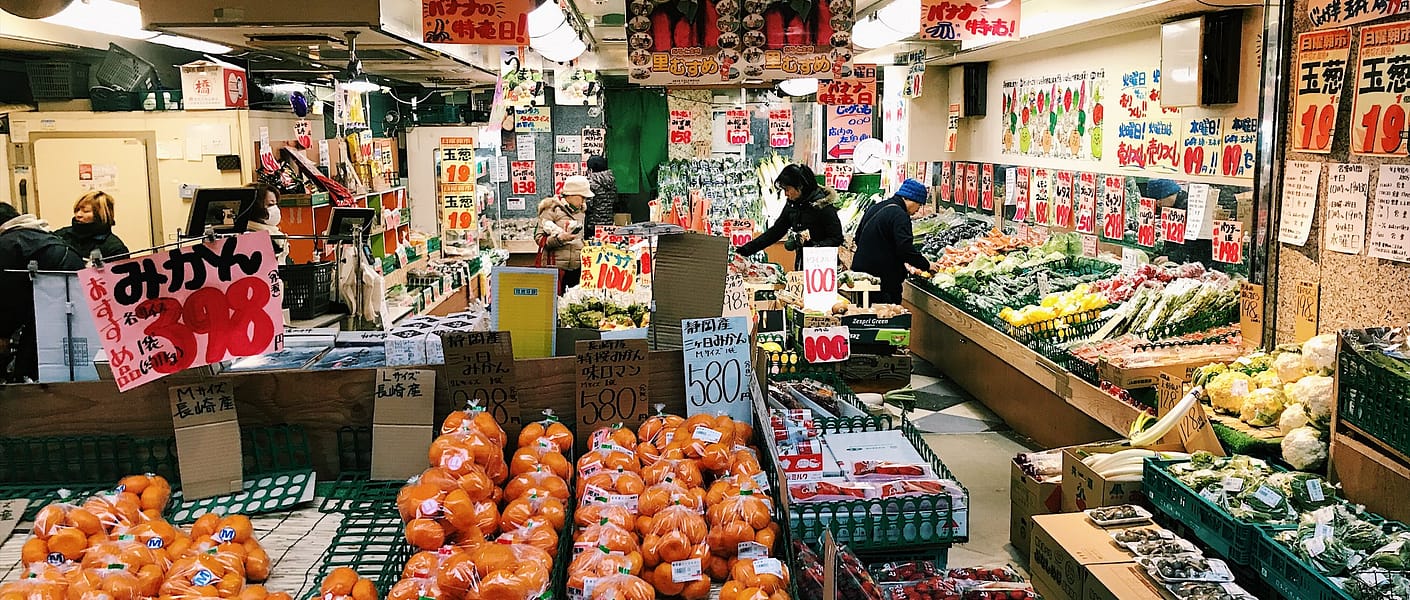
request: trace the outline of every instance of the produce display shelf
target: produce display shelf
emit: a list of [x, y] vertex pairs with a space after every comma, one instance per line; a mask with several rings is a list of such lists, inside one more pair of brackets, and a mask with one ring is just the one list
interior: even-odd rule
[[[394, 508], [391, 512], [361, 512], [345, 515], [323, 555], [312, 581], [319, 582], [336, 567], [349, 567], [375, 584], [379, 592], [379, 597], [383, 597], [399, 579], [403, 567], [415, 550], [404, 540], [402, 520]], [[319, 591], [316, 586], [303, 594], [304, 599], [316, 597]]]
[[825, 530], [831, 530], [838, 543], [846, 543], [859, 552], [908, 552], [968, 541], [969, 493], [933, 452], [920, 433], [908, 420], [900, 428], [906, 438], [932, 467], [939, 478], [953, 480], [963, 491], [963, 496], [957, 500], [947, 496], [928, 496], [856, 501], [801, 503], [789, 503], [789, 529], [794, 539], [818, 540]]
[[1273, 538], [1281, 529], [1259, 528], [1255, 536], [1255, 545], [1253, 549], [1254, 566], [1262, 579], [1285, 598], [1300, 600], [1353, 600], [1350, 596], [1340, 587], [1297, 556], [1286, 546]]
[[1168, 470], [1168, 466], [1185, 461], [1146, 459], [1143, 472], [1143, 489], [1150, 503], [1166, 515], [1190, 528], [1199, 539], [1221, 555], [1237, 565], [1253, 565], [1256, 544], [1260, 533], [1257, 525], [1239, 520], [1220, 507], [1182, 483]]
[[[1402, 458], [1410, 457], [1410, 378], [1393, 371], [1371, 359], [1367, 354], [1380, 351], [1375, 349], [1360, 349], [1345, 335], [1341, 335], [1338, 346], [1337, 408], [1338, 419]], [[1385, 332], [1382, 327], [1363, 331], [1373, 335]]]
[[1086, 337], [1098, 331], [1107, 321], [1101, 317], [1102, 309], [1094, 309], [1020, 326], [1004, 323], [1004, 329], [1013, 338], [1023, 344], [1032, 347], [1042, 342], [1059, 343]]
[[837, 395], [837, 405], [841, 415], [814, 414], [815, 422], [819, 429], [826, 431], [849, 431], [854, 427], [874, 420], [878, 429], [890, 429], [892, 421], [889, 415], [873, 416], [866, 410], [850, 387], [835, 372], [820, 372], [816, 373], [783, 373], [769, 376], [769, 381], [791, 381], [812, 380], [831, 387]]

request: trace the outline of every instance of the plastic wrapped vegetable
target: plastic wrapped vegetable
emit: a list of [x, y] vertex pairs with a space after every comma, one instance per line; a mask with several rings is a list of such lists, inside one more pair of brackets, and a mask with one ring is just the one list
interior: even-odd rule
[[353, 569], [346, 567], [339, 567], [332, 570], [322, 581], [319, 588], [319, 599], [324, 600], [378, 600], [378, 591], [371, 581], [358, 575]]
[[1245, 396], [1240, 411], [1240, 420], [1255, 426], [1264, 427], [1276, 424], [1284, 409], [1285, 399], [1281, 391], [1276, 388], [1259, 388]]
[[1324, 427], [1330, 423], [1330, 416], [1332, 411], [1334, 390], [1334, 381], [1332, 377], [1317, 375], [1309, 375], [1293, 383], [1287, 384], [1284, 388], [1284, 393], [1290, 403], [1302, 403], [1310, 421], [1320, 427]]
[[1309, 470], [1314, 469], [1321, 465], [1328, 457], [1328, 444], [1322, 440], [1322, 434], [1319, 430], [1309, 427], [1299, 427], [1289, 432], [1283, 439], [1281, 446], [1282, 458], [1293, 467], [1300, 470]]
[[1322, 334], [1313, 337], [1304, 342], [1302, 348], [1303, 365], [1308, 371], [1329, 373], [1335, 364], [1337, 348], [1337, 336], [1333, 334]]
[[1323, 507], [1334, 505], [1338, 500], [1335, 490], [1320, 477], [1311, 473], [1295, 472], [1279, 472], [1268, 477], [1265, 481], [1265, 485], [1277, 488], [1279, 492], [1289, 499], [1295, 509], [1306, 512], [1314, 511]]

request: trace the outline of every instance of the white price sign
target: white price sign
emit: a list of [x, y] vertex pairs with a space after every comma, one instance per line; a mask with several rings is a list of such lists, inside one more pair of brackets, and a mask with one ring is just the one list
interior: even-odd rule
[[804, 356], [808, 363], [821, 363], [844, 362], [850, 358], [850, 340], [847, 326], [834, 326], [823, 328], [803, 328]]
[[811, 311], [829, 312], [837, 300], [837, 279], [838, 257], [836, 247], [807, 247], [803, 248], [804, 286], [803, 300], [805, 309]]

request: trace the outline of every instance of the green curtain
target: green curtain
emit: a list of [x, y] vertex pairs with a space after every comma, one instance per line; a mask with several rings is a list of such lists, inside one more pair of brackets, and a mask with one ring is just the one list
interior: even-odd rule
[[639, 89], [606, 89], [605, 93], [606, 149], [608, 163], [615, 176], [619, 192], [626, 195], [642, 195], [649, 198], [655, 196], [657, 168], [667, 160], [667, 135], [669, 112], [666, 98], [659, 90]]

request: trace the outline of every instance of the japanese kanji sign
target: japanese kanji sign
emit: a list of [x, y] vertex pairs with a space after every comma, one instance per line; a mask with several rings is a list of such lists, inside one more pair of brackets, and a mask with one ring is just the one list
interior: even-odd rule
[[282, 310], [283, 289], [269, 232], [255, 232], [83, 270], [78, 274], [118, 388], [122, 392], [178, 371], [240, 357], [259, 355], [282, 348], [284, 320]]
[[691, 144], [693, 139], [692, 126], [693, 118], [691, 112], [687, 110], [671, 110], [669, 126], [668, 130], [669, 140], [670, 144]]
[[857, 105], [825, 106], [826, 145], [824, 149], [824, 158], [828, 160], [838, 160], [850, 158], [857, 143], [872, 136], [873, 118], [873, 109], [871, 105]]
[[1106, 176], [1103, 183], [1100, 207], [1101, 211], [1101, 234], [1104, 239], [1121, 241], [1124, 237], [1126, 214], [1125, 185], [1124, 176]]
[[1183, 172], [1187, 175], [1219, 176], [1222, 163], [1221, 154], [1223, 143], [1223, 118], [1196, 117], [1184, 121], [1184, 133], [1181, 141], [1183, 150], [1182, 155]]
[[581, 253], [581, 262], [582, 266], [580, 287], [587, 289], [610, 289], [625, 292], [634, 290], [637, 278], [638, 260], [636, 254], [618, 245], [593, 241], [586, 244]]
[[553, 165], [554, 189], [555, 194], [561, 193], [564, 184], [567, 178], [574, 175], [579, 175], [581, 166], [580, 163], [572, 162], [555, 162]]
[[499, 0], [492, 2], [477, 0], [421, 0], [423, 41], [428, 43], [496, 45], [524, 47], [528, 45], [527, 14], [535, 8], [533, 0]]
[[1351, 122], [1351, 154], [1407, 157], [1405, 103], [1410, 101], [1410, 70], [1404, 67], [1410, 60], [1410, 21], [1384, 25], [1361, 28], [1361, 43], [1355, 101]]
[[440, 183], [447, 184], [474, 183], [475, 175], [474, 161], [475, 143], [474, 138], [462, 137], [442, 137], [440, 141]]
[[768, 120], [770, 147], [775, 148], [785, 148], [793, 146], [794, 142], [793, 119], [793, 109], [790, 107], [770, 108]]
[[983, 0], [956, 1], [936, 0], [923, 0], [920, 39], [946, 40], [1015, 39], [1019, 38], [1019, 27], [1022, 2], [1008, 2], [997, 8], [988, 8]]
[[1351, 43], [1351, 33], [1349, 28], [1302, 33], [1298, 38], [1297, 72], [1296, 76], [1297, 88], [1294, 111], [1293, 150], [1329, 154], [1334, 137], [1337, 111], [1344, 85]]
[[752, 420], [752, 411], [748, 386], [752, 373], [750, 357], [750, 329], [747, 317], [684, 319], [681, 324], [687, 407], [687, 414], [727, 414], [734, 418]]
[[243, 476], [242, 445], [234, 393], [234, 383], [230, 381], [206, 381], [167, 388], [174, 429], [179, 470], [182, 480], [183, 499], [198, 499], [237, 492], [243, 488]]
[[536, 181], [535, 162], [531, 160], [525, 161], [511, 161], [511, 193], [516, 194], [536, 194]]
[[1258, 143], [1259, 123], [1257, 117], [1237, 117], [1223, 119], [1225, 125], [1222, 144], [1220, 150], [1221, 174], [1227, 177], [1252, 178], [1255, 161], [1255, 151]]
[[[576, 408], [578, 431], [589, 431], [618, 424], [635, 427], [648, 417], [650, 410], [649, 384], [650, 362], [647, 339], [614, 339], [604, 340], [580, 341], [576, 343]], [[585, 443], [587, 435], [580, 435], [578, 439]]]
[[951, 202], [952, 191], [953, 187], [952, 170], [952, 161], [941, 161], [941, 171], [938, 198], [939, 202]]
[[515, 131], [519, 133], [551, 133], [552, 129], [550, 108], [542, 106], [529, 106], [515, 109]]
[[583, 128], [581, 135], [581, 150], [584, 161], [591, 156], [605, 156], [605, 129], [601, 128]]
[[1308, 0], [1307, 5], [1308, 15], [1313, 28], [1319, 28], [1368, 22], [1396, 15], [1410, 13], [1410, 3], [1403, 0]]
[[445, 230], [477, 230], [475, 186], [469, 184], [442, 184], [440, 188], [442, 225]]
[[726, 137], [729, 144], [736, 145], [742, 145], [749, 143], [749, 114], [747, 110], [741, 109], [731, 109], [726, 112]]
[[484, 408], [512, 435], [520, 426], [522, 418], [517, 391], [517, 382], [513, 338], [509, 331], [468, 332], [460, 331], [439, 332], [446, 361], [441, 372], [453, 406], [464, 407], [473, 404]]
[[819, 91], [817, 97], [819, 103], [825, 105], [842, 105], [861, 104], [872, 105], [876, 104], [877, 98], [876, 67], [872, 65], [855, 65], [851, 77], [824, 80], [820, 81]]

